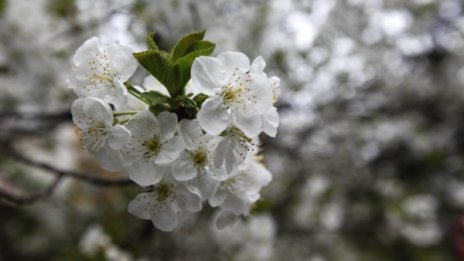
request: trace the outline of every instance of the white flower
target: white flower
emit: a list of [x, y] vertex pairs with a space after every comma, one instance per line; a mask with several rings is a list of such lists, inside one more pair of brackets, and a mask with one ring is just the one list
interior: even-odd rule
[[271, 173], [260, 163], [256, 162], [254, 158], [250, 156], [245, 160], [244, 164], [235, 169], [230, 176], [226, 177], [217, 185], [209, 199], [209, 204], [214, 207], [220, 206], [221, 210], [225, 213], [231, 212], [235, 215], [244, 215], [248, 214], [251, 205], [259, 199], [260, 195], [259, 193], [262, 187], [267, 185], [272, 179]]
[[110, 171], [120, 170], [123, 166], [123, 159], [119, 150], [124, 144], [128, 143], [131, 135], [128, 129], [121, 125], [117, 125], [113, 126], [113, 115], [111, 109], [108, 104], [97, 98], [80, 98], [74, 101], [71, 109], [73, 121], [78, 128], [81, 129], [84, 148], [88, 151], [94, 154], [104, 168]]
[[138, 184], [142, 186], [147, 186], [155, 184], [159, 182], [166, 171], [166, 166], [176, 160], [184, 146], [182, 139], [179, 135], [175, 135], [177, 128], [177, 117], [175, 113], [163, 112], [156, 117], [149, 111], [144, 111], [136, 114], [129, 122], [127, 126], [132, 134], [130, 142], [123, 147], [123, 154], [128, 162], [127, 168], [131, 179]]
[[124, 84], [132, 75], [135, 71], [137, 67], [137, 63], [132, 54], [132, 48], [114, 43], [106, 46], [100, 46], [98, 38], [92, 37], [81, 46], [77, 50], [73, 58], [72, 63], [74, 71], [69, 81], [69, 85], [79, 97], [96, 97], [101, 98], [107, 102], [113, 102], [118, 101], [123, 102], [127, 101], [127, 90]]
[[236, 52], [224, 52], [219, 54], [216, 58], [203, 56], [196, 59], [192, 66], [191, 80], [195, 89], [210, 96], [202, 105], [197, 117], [201, 127], [207, 132], [213, 135], [219, 135], [231, 123], [244, 132], [247, 136], [252, 137], [256, 136], [262, 131], [262, 124], [261, 115], [271, 108], [272, 104], [272, 94], [270, 86], [271, 84], [263, 70], [265, 65], [264, 60], [260, 57], [254, 60], [251, 66], [248, 57], [242, 53]]
[[199, 175], [199, 173], [204, 173], [208, 175], [216, 175], [219, 170], [216, 170], [213, 163], [213, 154], [220, 138], [216, 136], [212, 136], [204, 133], [196, 121], [190, 120], [182, 120], [179, 125], [179, 132], [183, 137], [185, 144], [185, 149], [177, 160], [173, 164], [172, 168], [174, 177], [176, 180], [183, 181], [191, 180]]
[[151, 219], [154, 225], [159, 229], [163, 231], [172, 231], [177, 227], [180, 216], [189, 212], [196, 212], [200, 211], [202, 207], [202, 203], [200, 195], [195, 191], [188, 188], [184, 183], [173, 180], [171, 175], [167, 174], [158, 184], [153, 187], [152, 191], [140, 194], [128, 205], [128, 211], [132, 214], [142, 219]]
[[[279, 124], [279, 117], [276, 106], [272, 106], [269, 110], [262, 115], [262, 117], [263, 131], [268, 135], [272, 137], [275, 137], [277, 133], [277, 129]], [[270, 80], [272, 89], [273, 99], [273, 103], [277, 102], [278, 96], [280, 93], [280, 79], [276, 77], [271, 77]]]
[[227, 172], [230, 173], [234, 168], [242, 163], [247, 157], [251, 153], [256, 154], [258, 149], [258, 138], [250, 138], [239, 129], [235, 127], [230, 127], [232, 128], [227, 129], [224, 138], [220, 142], [217, 147], [214, 154], [214, 159], [215, 167], [219, 168], [224, 165]]

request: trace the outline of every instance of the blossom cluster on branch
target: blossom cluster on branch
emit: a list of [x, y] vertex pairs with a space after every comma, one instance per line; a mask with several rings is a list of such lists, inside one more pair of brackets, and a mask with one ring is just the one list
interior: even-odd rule
[[[79, 98], [74, 101], [71, 110], [74, 122], [81, 132], [83, 147], [99, 161], [102, 167], [110, 171], [127, 171], [129, 178], [141, 187], [141, 192], [128, 206], [128, 211], [139, 218], [151, 220], [159, 230], [170, 231], [176, 228], [183, 215], [201, 210], [204, 202], [220, 210], [215, 225], [222, 227], [232, 223], [239, 216], [249, 214], [251, 206], [260, 198], [260, 189], [272, 180], [272, 174], [260, 163], [258, 154], [259, 142], [258, 135], [263, 132], [272, 137], [276, 135], [279, 119], [274, 103], [279, 93], [279, 78], [268, 77], [264, 71], [265, 61], [260, 56], [251, 62], [245, 54], [238, 52], [223, 52], [214, 57], [210, 56], [216, 44], [203, 40], [205, 31], [185, 35], [169, 53], [159, 49], [152, 33], [147, 36], [147, 51], [132, 53], [132, 48], [118, 44], [103, 45], [94, 37], [86, 41], [76, 52], [72, 60], [73, 73], [69, 80], [69, 85]], [[128, 80], [137, 69], [137, 62], [149, 72], [141, 87], [130, 84]]]

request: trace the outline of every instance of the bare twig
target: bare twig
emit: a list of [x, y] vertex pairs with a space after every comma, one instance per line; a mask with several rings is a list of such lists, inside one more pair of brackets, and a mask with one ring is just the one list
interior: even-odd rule
[[40, 192], [28, 195], [23, 195], [11, 192], [6, 189], [2, 187], [0, 187], [0, 199], [2, 199], [10, 203], [12, 203], [16, 205], [26, 205], [36, 203], [37, 201], [45, 199], [49, 197], [54, 191], [57, 187], [61, 180], [63, 176], [64, 175], [58, 174], [50, 185], [48, 185], [46, 189]]
[[98, 186], [123, 186], [135, 184], [129, 179], [125, 178], [120, 178], [116, 179], [112, 178], [107, 178], [73, 171], [63, 170], [57, 168], [46, 163], [36, 161], [26, 157], [18, 153], [15, 150], [11, 149], [9, 151], [9, 156], [19, 161], [24, 163], [47, 171], [53, 174], [58, 176], [60, 175], [64, 177], [68, 177], [84, 181], [92, 184]]

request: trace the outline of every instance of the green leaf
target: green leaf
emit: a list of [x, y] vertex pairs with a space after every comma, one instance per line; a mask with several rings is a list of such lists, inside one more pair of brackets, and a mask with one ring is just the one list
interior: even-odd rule
[[166, 96], [163, 94], [157, 91], [150, 91], [139, 94], [141, 97], [149, 101], [151, 105], [155, 105], [161, 103], [166, 103], [170, 101], [170, 97]]
[[174, 82], [173, 71], [173, 64], [170, 58], [170, 54], [160, 50], [151, 50], [132, 54], [135, 55], [134, 56], [140, 64], [166, 87], [171, 95], [171, 97], [176, 97], [174, 90], [177, 89]]
[[153, 32], [149, 32], [151, 33], [148, 33], [146, 40], [147, 49], [150, 50], [159, 50], [159, 48], [154, 39], [155, 33]]
[[205, 32], [205, 30], [201, 31], [193, 32], [184, 36], [174, 47], [171, 52], [172, 56], [172, 60], [175, 61], [179, 58], [187, 54], [188, 50], [191, 46], [193, 44], [203, 39]]
[[6, 10], [7, 4], [7, 0], [0, 0], [0, 15]]
[[193, 99], [196, 103], [199, 108], [200, 108], [203, 102], [208, 98], [209, 98], [209, 96], [205, 94], [201, 93], [200, 93], [196, 95]]

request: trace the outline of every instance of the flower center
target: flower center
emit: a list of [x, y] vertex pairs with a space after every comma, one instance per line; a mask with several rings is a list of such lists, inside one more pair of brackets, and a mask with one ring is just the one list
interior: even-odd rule
[[159, 202], [163, 202], [167, 200], [172, 197], [175, 193], [175, 192], [173, 189], [173, 185], [168, 183], [162, 183], [160, 184], [159, 184], [156, 190], [155, 195], [156, 195], [155, 200]]
[[195, 167], [200, 168], [202, 168], [206, 166], [207, 161], [207, 157], [208, 155], [205, 149], [201, 148], [199, 148], [190, 153], [190, 157]]
[[146, 147], [147, 151], [144, 155], [144, 156], [148, 158], [153, 156], [157, 156], [160, 152], [162, 147], [162, 144], [159, 136], [156, 136], [152, 139], [150, 139], [146, 141], [143, 145]]
[[224, 103], [229, 104], [234, 102], [241, 98], [242, 94], [242, 90], [243, 91], [241, 87], [237, 87], [235, 88], [229, 85], [230, 86], [226, 86], [222, 93], [222, 98], [223, 96]]

